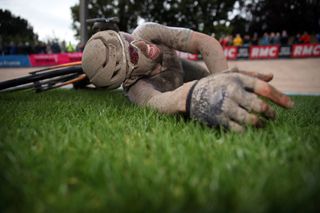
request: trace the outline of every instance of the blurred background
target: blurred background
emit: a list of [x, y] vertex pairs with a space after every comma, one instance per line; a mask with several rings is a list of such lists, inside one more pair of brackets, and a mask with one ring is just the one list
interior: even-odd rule
[[[170, 26], [187, 27], [216, 37], [223, 46], [238, 46], [280, 44], [282, 45], [304, 43], [316, 43], [320, 41], [320, 1], [316, 0], [223, 0], [182, 0], [178, 1], [168, 0], [161, 1], [149, 0], [81, 0], [87, 6], [86, 18], [107, 17], [118, 16], [120, 30], [130, 32], [138, 25], [146, 21], [153, 21]], [[10, 54], [75, 51], [79, 50], [80, 34], [80, 0], [55, 1], [39, 0], [22, 1], [18, 0], [0, 0], [0, 48], [1, 54]], [[90, 35], [90, 27], [86, 26]]]

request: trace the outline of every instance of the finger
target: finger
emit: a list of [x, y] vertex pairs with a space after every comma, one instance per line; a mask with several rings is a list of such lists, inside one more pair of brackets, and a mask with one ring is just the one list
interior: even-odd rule
[[249, 109], [250, 107], [252, 111], [256, 113], [262, 113], [264, 117], [274, 120], [276, 117], [276, 113], [274, 109], [266, 103], [259, 98], [257, 97], [252, 100], [252, 101], [249, 105]]
[[255, 114], [252, 114], [248, 112], [244, 109], [242, 108], [236, 103], [232, 101], [225, 103], [225, 111], [226, 113], [229, 117], [231, 119], [238, 123], [243, 124], [256, 126], [260, 126], [262, 122]]
[[246, 88], [251, 90], [255, 93], [259, 95], [267, 98], [271, 100], [275, 103], [283, 107], [287, 108], [291, 108], [294, 106], [294, 102], [287, 96], [282, 93], [266, 82], [263, 81], [258, 79], [242, 75], [239, 75], [239, 77], [243, 83], [245, 87]]
[[265, 117], [269, 119], [275, 119], [276, 115], [276, 112], [267, 104], [259, 98], [256, 94], [244, 91], [238, 92], [240, 93], [232, 95], [232, 99], [236, 102], [239, 103], [241, 107], [245, 108], [247, 111], [257, 113], [262, 113], [264, 117]]
[[229, 129], [234, 132], [240, 133], [244, 132], [245, 128], [239, 124], [233, 121], [229, 120], [228, 125]]
[[257, 78], [264, 81], [268, 82], [272, 80], [273, 78], [273, 74], [271, 73], [265, 74], [253, 71], [249, 71], [239, 70], [238, 67], [231, 67], [233, 68], [223, 71], [226, 73], [231, 73], [229, 72], [233, 73], [231, 72], [239, 73], [256, 78]]
[[273, 78], [273, 74], [271, 73], [265, 74], [253, 71], [249, 71], [239, 70], [239, 74], [240, 73], [253, 77], [257, 78], [266, 82], [270, 82]]

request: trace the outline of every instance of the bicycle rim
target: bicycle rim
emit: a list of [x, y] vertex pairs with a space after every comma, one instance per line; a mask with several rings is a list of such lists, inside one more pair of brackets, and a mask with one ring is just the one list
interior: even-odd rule
[[[46, 79], [54, 78], [54, 77], [67, 75], [70, 74], [76, 73], [80, 74], [83, 73], [81, 66], [76, 66], [72, 67], [68, 67], [55, 70], [52, 70], [44, 72], [29, 74], [28, 76], [20, 77], [15, 79], [9, 80], [2, 82], [0, 82], [0, 90], [4, 90], [10, 88], [24, 85], [40, 81]], [[13, 89], [11, 91], [15, 89], [13, 88]]]

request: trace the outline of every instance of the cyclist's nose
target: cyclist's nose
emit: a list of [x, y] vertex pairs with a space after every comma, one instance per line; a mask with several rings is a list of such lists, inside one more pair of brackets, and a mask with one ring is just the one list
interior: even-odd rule
[[143, 54], [147, 57], [148, 56], [147, 52], [148, 48], [146, 42], [143, 41], [143, 40], [140, 40], [132, 42], [134, 46], [135, 46], [141, 50]]

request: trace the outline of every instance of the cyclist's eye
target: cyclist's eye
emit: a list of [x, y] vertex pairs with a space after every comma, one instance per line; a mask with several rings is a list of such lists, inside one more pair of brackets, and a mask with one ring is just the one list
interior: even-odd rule
[[130, 60], [132, 64], [136, 65], [138, 63], [139, 57], [138, 51], [137, 48], [130, 44], [129, 45], [129, 50]]

